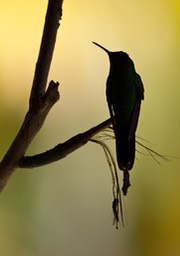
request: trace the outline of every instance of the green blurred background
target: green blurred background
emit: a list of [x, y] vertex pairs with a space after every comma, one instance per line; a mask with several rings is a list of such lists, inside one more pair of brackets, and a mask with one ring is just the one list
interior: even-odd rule
[[[127, 196], [123, 199], [127, 225], [117, 230], [112, 225], [113, 218], [111, 208], [112, 197], [111, 190], [111, 176], [102, 149], [95, 144], [89, 143], [61, 161], [33, 170], [17, 170], [2, 193], [0, 199], [0, 247], [1, 255], [36, 256], [62, 255], [67, 256], [114, 255], [132, 256], [180, 255], [180, 171], [178, 159], [172, 159], [172, 162], [161, 162], [161, 167], [150, 157], [138, 153], [135, 166], [131, 173], [131, 187]], [[149, 141], [147, 145], [165, 155], [180, 156], [180, 114], [180, 77], [179, 72], [180, 58], [180, 31], [179, 0], [133, 0], [68, 1], [64, 0], [63, 15], [49, 78], [60, 82], [61, 99], [51, 111], [42, 129], [28, 150], [27, 154], [35, 154], [46, 150], [78, 133], [86, 130], [109, 117], [105, 96], [105, 83], [109, 68], [107, 56], [90, 42], [93, 40], [113, 51], [118, 50], [126, 51], [135, 62], [136, 70], [142, 77], [145, 87], [145, 100], [143, 104], [137, 134]], [[0, 29], [1, 33], [0, 48], [0, 157], [2, 158], [19, 128], [28, 107], [28, 99], [41, 38], [46, 9], [48, 1], [38, 0], [25, 1], [21, 0], [5, 1], [0, 0]]]

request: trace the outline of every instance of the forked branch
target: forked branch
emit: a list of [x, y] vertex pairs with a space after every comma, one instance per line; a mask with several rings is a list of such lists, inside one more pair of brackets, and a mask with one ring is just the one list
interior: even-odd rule
[[30, 97], [30, 104], [29, 109], [25, 117], [22, 125], [17, 135], [12, 144], [5, 155], [0, 164], [0, 190], [1, 192], [12, 174], [18, 166], [19, 161], [24, 155], [28, 147], [32, 141], [35, 136], [41, 128], [50, 110], [54, 104], [58, 101], [59, 97], [58, 87], [59, 83], [51, 81], [46, 91], [46, 89], [48, 76], [51, 62], [56, 39], [56, 36], [59, 25], [59, 21], [62, 15], [62, 6], [63, 0], [49, 0], [48, 5], [44, 29], [39, 55], [36, 67], [32, 89]]

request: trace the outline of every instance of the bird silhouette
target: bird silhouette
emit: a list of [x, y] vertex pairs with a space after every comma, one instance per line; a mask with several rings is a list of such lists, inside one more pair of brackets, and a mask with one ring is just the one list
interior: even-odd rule
[[144, 98], [144, 89], [142, 81], [140, 76], [136, 73], [133, 61], [131, 59], [128, 54], [122, 51], [112, 52], [97, 43], [93, 42], [96, 45], [102, 49], [108, 54], [110, 62], [110, 69], [106, 85], [106, 94], [108, 106], [112, 122], [116, 140], [116, 148], [117, 162], [120, 170], [124, 171], [124, 182], [122, 190], [125, 196], [127, 193], [128, 187], [130, 186], [129, 177], [129, 171], [133, 168], [135, 157], [135, 136], [140, 110], [141, 102]]

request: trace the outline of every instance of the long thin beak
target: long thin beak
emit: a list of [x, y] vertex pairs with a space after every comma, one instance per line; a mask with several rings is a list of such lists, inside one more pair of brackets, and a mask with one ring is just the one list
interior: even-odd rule
[[110, 52], [110, 51], [105, 48], [97, 43], [93, 41], [91, 42], [93, 43], [97, 46], [104, 50], [109, 56]]

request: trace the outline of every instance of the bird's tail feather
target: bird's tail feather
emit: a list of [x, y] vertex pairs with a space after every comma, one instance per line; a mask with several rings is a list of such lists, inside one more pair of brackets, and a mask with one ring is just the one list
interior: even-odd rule
[[120, 126], [122, 127], [116, 127], [115, 135], [116, 137], [116, 150], [118, 166], [119, 166], [120, 170], [124, 171], [128, 171], [132, 169], [134, 163], [135, 155], [135, 135], [129, 139], [128, 140], [129, 131], [129, 127], [125, 126]]

